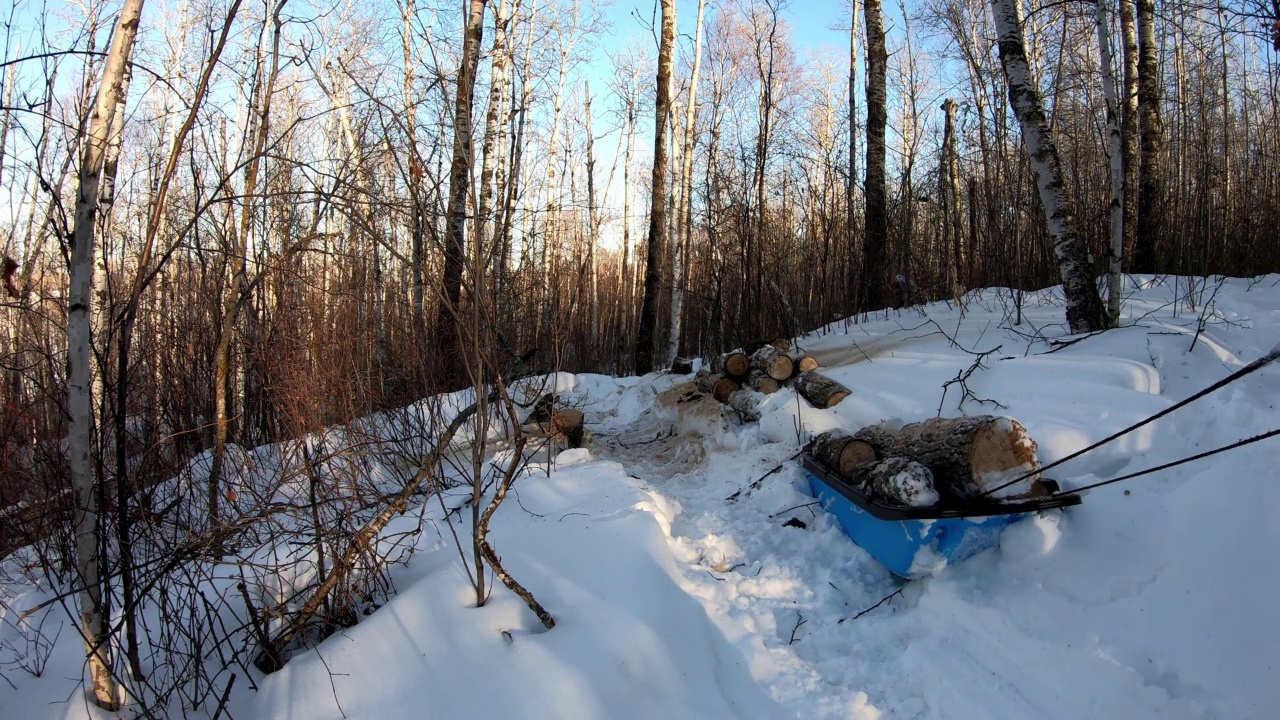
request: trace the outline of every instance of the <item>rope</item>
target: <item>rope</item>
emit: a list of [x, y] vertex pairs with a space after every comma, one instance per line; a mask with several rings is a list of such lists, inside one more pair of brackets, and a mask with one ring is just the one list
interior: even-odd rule
[[1241, 440], [1221, 447], [1147, 469], [1066, 491], [1062, 495], [1078, 493], [1156, 472], [1258, 442], [1280, 434], [1280, 427], [1262, 434]]
[[[1280, 358], [1280, 345], [1276, 345], [1268, 354], [1257, 359], [1216, 383], [1161, 411], [1147, 418], [1117, 432], [1099, 441], [1040, 468], [1026, 473], [1003, 484], [982, 493], [979, 497], [991, 494], [1065, 463], [1159, 419], [1233, 382], [1262, 368]], [[1201, 455], [1189, 459], [1197, 459]]]

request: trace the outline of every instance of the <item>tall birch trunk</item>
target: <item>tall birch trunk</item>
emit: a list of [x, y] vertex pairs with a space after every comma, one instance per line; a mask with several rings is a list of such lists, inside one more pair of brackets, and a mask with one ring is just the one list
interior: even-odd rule
[[1133, 0], [1121, 0], [1118, 4], [1121, 32], [1123, 76], [1122, 119], [1122, 144], [1121, 151], [1124, 174], [1123, 220], [1124, 250], [1121, 257], [1132, 257], [1136, 251], [1139, 165], [1138, 145], [1139, 139], [1138, 92], [1138, 46], [1134, 18]]
[[[858, 43], [858, 0], [851, 0], [851, 15], [848, 93], [849, 138], [848, 151], [848, 171], [846, 179], [846, 233], [848, 237], [849, 268], [851, 277], [853, 269], [858, 266], [857, 255], [857, 243], [853, 241], [856, 224], [856, 207], [855, 198], [857, 167], [857, 98], [856, 94]], [[845, 294], [847, 312], [856, 312], [857, 300], [854, 283], [849, 283]]]
[[1067, 307], [1067, 321], [1073, 333], [1090, 332], [1107, 328], [1107, 318], [1093, 278], [1090, 259], [1082, 243], [1076, 235], [1066, 198], [1058, 151], [1049, 131], [1042, 101], [1028, 63], [1022, 26], [1020, 0], [992, 0], [992, 8], [997, 30], [1000, 56], [1008, 86], [1010, 104], [1019, 120], [1029, 159], [1035, 172], [1039, 195], [1045, 212], [1049, 239], [1058, 263]]
[[124, 116], [116, 111], [127, 99], [130, 67], [144, 0], [125, 0], [104, 66], [100, 88], [93, 109], [80, 164], [78, 193], [76, 197], [68, 299], [68, 457], [77, 504], [75, 513], [76, 563], [82, 586], [79, 596], [81, 633], [85, 644], [94, 702], [106, 710], [117, 710], [124, 700], [111, 669], [108, 622], [103, 612], [103, 583], [99, 517], [101, 490], [91, 458], [93, 439], [93, 409], [91, 361], [91, 323], [94, 301], [95, 229], [103, 181], [110, 185], [113, 179], [104, 177], [108, 148], [123, 129], [115, 122]]
[[601, 338], [596, 250], [598, 227], [594, 179], [594, 139], [591, 125], [592, 115], [589, 83], [584, 83], [584, 103], [586, 146], [586, 161], [588, 210], [587, 261], [589, 274], [590, 314], [590, 337], [594, 340]]
[[1122, 266], [1124, 243], [1125, 174], [1122, 133], [1119, 124], [1119, 112], [1109, 18], [1109, 8], [1106, 0], [1095, 0], [1096, 28], [1101, 57], [1106, 113], [1111, 192], [1110, 203], [1110, 241], [1108, 297], [1107, 313], [1111, 326], [1118, 326], [1121, 308]]
[[667, 243], [667, 182], [668, 162], [667, 131], [672, 99], [672, 82], [676, 28], [676, 9], [674, 0], [661, 0], [661, 35], [656, 82], [655, 125], [654, 154], [651, 184], [652, 189], [647, 242], [647, 263], [645, 277], [645, 285], [635, 351], [635, 371], [641, 375], [654, 371], [655, 334], [658, 311], [657, 304], [663, 281], [662, 250]]
[[703, 35], [703, 22], [706, 0], [699, 0], [695, 34], [695, 47], [681, 143], [682, 162], [676, 224], [676, 239], [673, 245], [673, 272], [669, 338], [662, 367], [669, 367], [678, 354], [682, 331], [683, 304], [686, 280], [685, 260], [687, 256], [692, 227], [691, 200], [694, 153], [694, 130], [696, 119], [697, 89], [701, 62]]
[[1163, 182], [1162, 159], [1163, 125], [1159, 106], [1160, 98], [1160, 80], [1158, 66], [1158, 48], [1155, 35], [1155, 0], [1137, 0], [1137, 19], [1139, 48], [1138, 63], [1138, 96], [1141, 151], [1137, 224], [1137, 234], [1133, 267], [1136, 272], [1150, 273], [1156, 270], [1156, 243], [1160, 235], [1162, 210], [1159, 206]]
[[862, 310], [867, 311], [884, 307], [887, 303], [885, 288], [885, 276], [887, 272], [887, 240], [888, 230], [886, 176], [886, 154], [887, 100], [886, 96], [887, 54], [881, 4], [881, 0], [866, 0], [864, 7], [866, 34], [866, 53], [867, 75], [866, 87], [867, 123], [865, 194], [866, 202], [862, 278]]
[[950, 241], [942, 251], [948, 255], [948, 290], [958, 302], [965, 289], [965, 280], [961, 278], [961, 273], [965, 267], [963, 233], [959, 207], [960, 187], [958, 172], [958, 154], [956, 146], [955, 118], [957, 104], [948, 97], [943, 103], [944, 123], [942, 190], [941, 196], [944, 202], [944, 215], [943, 219], [944, 235]]

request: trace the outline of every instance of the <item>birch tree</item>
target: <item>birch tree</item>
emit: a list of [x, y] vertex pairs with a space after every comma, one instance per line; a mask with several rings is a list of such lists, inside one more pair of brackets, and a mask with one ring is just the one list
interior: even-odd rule
[[1104, 0], [1095, 0], [1095, 22], [1101, 57], [1103, 85], [1106, 107], [1106, 132], [1107, 136], [1111, 191], [1110, 200], [1110, 236], [1108, 300], [1108, 318], [1112, 326], [1118, 325], [1121, 308], [1122, 262], [1124, 247], [1124, 227], [1125, 181], [1126, 173], [1119, 116], [1119, 104], [1117, 95], [1111, 38], [1108, 3]]
[[1076, 234], [1066, 197], [1059, 155], [1049, 129], [1040, 94], [1028, 63], [1022, 24], [1021, 4], [1019, 0], [992, 0], [992, 8], [998, 35], [999, 52], [1008, 87], [1010, 104], [1020, 123], [1024, 143], [1035, 174], [1038, 191], [1046, 218], [1051, 249], [1057, 260], [1067, 306], [1066, 314], [1071, 333], [1096, 332], [1107, 327], [1105, 311], [1094, 281], [1088, 254]]
[[886, 306], [885, 279], [887, 268], [888, 217], [886, 181], [886, 142], [887, 108], [886, 85], [888, 59], [880, 0], [866, 0], [864, 4], [866, 36], [866, 58], [867, 72], [866, 89], [867, 123], [865, 193], [866, 202], [862, 278], [862, 310], [867, 311]]
[[103, 709], [115, 711], [124, 700], [111, 668], [108, 621], [103, 612], [103, 558], [100, 554], [99, 480], [91, 458], [94, 432], [91, 361], [91, 322], [94, 306], [95, 229], [102, 190], [114, 184], [114, 177], [106, 177], [107, 156], [111, 145], [121, 134], [124, 115], [120, 110], [127, 98], [132, 57], [144, 0], [125, 0], [103, 68], [99, 91], [89, 120], [88, 133], [81, 157], [73, 227], [67, 321], [68, 455], [76, 501], [75, 523], [76, 561], [81, 587], [79, 596], [81, 633], [84, 639], [94, 701]]

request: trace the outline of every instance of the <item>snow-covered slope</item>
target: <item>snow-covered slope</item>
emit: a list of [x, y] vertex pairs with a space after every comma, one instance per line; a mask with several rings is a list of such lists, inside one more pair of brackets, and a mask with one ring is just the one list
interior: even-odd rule
[[[1043, 514], [1006, 529], [1000, 546], [928, 579], [903, 584], [847, 539], [811, 497], [802, 471], [788, 463], [753, 490], [747, 486], [796, 452], [798, 437], [832, 428], [989, 412], [1014, 416], [1037, 438], [1042, 461], [1051, 462], [1172, 404], [1265, 353], [1280, 340], [1280, 277], [1258, 281], [1150, 280], [1129, 292], [1122, 329], [1065, 341], [1060, 297], [1051, 291], [1027, 296], [1018, 326], [1008, 291], [973, 292], [962, 310], [938, 304], [833, 325], [799, 342], [854, 394], [831, 410], [815, 410], [786, 389], [770, 397], [755, 425], [673, 412], [655, 399], [683, 377], [560, 376], [556, 383], [584, 410], [596, 444], [532, 468], [494, 521], [494, 544], [511, 571], [534, 592], [560, 623], [549, 633], [500, 585], [488, 606], [477, 610], [448, 531], [423, 534], [418, 555], [394, 577], [399, 593], [387, 606], [256, 684], [238, 686], [228, 709], [234, 717], [773, 718], [1268, 718], [1280, 702], [1280, 628], [1272, 607], [1280, 589], [1275, 570], [1280, 538], [1280, 487], [1273, 468], [1277, 439], [1088, 493], [1082, 506]], [[1278, 367], [1264, 369], [1134, 434], [1054, 469], [1051, 475], [1070, 488], [1179, 458], [1280, 426]], [[75, 686], [81, 670], [74, 638], [64, 632], [50, 668], [41, 679], [7, 669], [16, 690], [0, 682], [0, 715], [6, 717], [91, 717]], [[948, 383], [982, 356], [966, 387]]]

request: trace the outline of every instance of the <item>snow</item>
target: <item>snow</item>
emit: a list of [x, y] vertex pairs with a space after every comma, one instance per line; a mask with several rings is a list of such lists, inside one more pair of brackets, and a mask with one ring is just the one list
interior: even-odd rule
[[[501, 585], [479, 610], [438, 507], [421, 509], [432, 521], [410, 563], [392, 573], [398, 594], [385, 606], [270, 675], [237, 684], [227, 709], [236, 718], [494, 717], [511, 718], [1266, 718], [1280, 701], [1280, 622], [1272, 606], [1280, 591], [1274, 552], [1280, 545], [1280, 485], [1274, 481], [1274, 444], [1262, 443], [1087, 493], [1082, 506], [1036, 515], [1005, 530], [998, 547], [909, 584], [895, 578], [853, 543], [811, 498], [803, 471], [791, 462], [752, 489], [751, 483], [793, 455], [800, 441], [821, 431], [967, 414], [1009, 415], [1026, 426], [1046, 465], [1175, 403], [1280, 347], [1280, 275], [1257, 280], [1130, 277], [1121, 329], [1085, 336], [1067, 334], [1060, 289], [1025, 295], [1023, 324], [1015, 325], [1010, 291], [991, 289], [966, 294], [964, 310], [941, 303], [834, 324], [798, 342], [854, 394], [830, 410], [813, 409], [787, 388], [765, 399], [758, 424], [682, 410], [658, 399], [690, 378], [662, 374], [624, 379], [563, 373], [518, 387], [522, 402], [554, 387], [563, 401], [583, 410], [595, 444], [532, 464], [494, 520], [492, 542], [508, 567], [558, 619], [549, 632]], [[1278, 367], [1269, 367], [1047, 474], [1069, 489], [1184, 457], [1280, 426]], [[9, 665], [17, 613], [47, 597], [45, 589], [7, 587], [0, 626], [0, 673], [0, 714], [7, 718], [105, 717], [83, 701], [81, 648], [68, 624], [40, 679]], [[963, 389], [943, 386], [993, 348]], [[66, 621], [54, 603], [46, 626]]]

